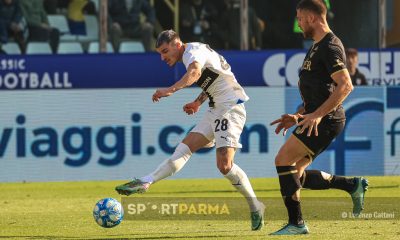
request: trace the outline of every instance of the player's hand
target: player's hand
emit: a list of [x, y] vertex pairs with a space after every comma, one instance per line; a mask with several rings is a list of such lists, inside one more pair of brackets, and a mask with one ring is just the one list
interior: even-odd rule
[[196, 101], [189, 103], [184, 105], [183, 110], [185, 112], [189, 115], [195, 114], [195, 113], [199, 111], [200, 107], [200, 104]]
[[290, 128], [298, 123], [298, 115], [289, 114], [285, 114], [280, 117], [282, 118], [277, 119], [270, 123], [271, 126], [276, 124], [279, 123], [276, 128], [275, 131], [276, 135], [280, 133], [282, 129], [284, 129], [283, 134], [283, 136], [285, 136], [289, 128]]
[[157, 89], [155, 93], [153, 94], [152, 99], [153, 102], [157, 102], [161, 99], [159, 98], [171, 96], [174, 93], [168, 89], [170, 88], [164, 88], [162, 89]]
[[313, 113], [309, 113], [311, 114], [301, 115], [299, 113], [299, 118], [303, 118], [302, 119], [297, 125], [298, 126], [302, 126], [300, 133], [302, 133], [308, 128], [307, 136], [311, 136], [312, 132], [314, 131], [315, 136], [318, 136], [318, 126], [322, 119], [322, 117], [318, 116], [317, 116]]

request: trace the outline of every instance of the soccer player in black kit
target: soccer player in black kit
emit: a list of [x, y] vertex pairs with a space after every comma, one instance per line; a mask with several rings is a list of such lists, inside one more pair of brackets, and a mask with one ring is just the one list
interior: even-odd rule
[[312, 38], [314, 43], [307, 53], [299, 74], [300, 79], [298, 84], [303, 101], [303, 106], [296, 114], [286, 114], [271, 123], [271, 125], [278, 124], [275, 131], [277, 135], [283, 130], [284, 136], [290, 127], [297, 126], [279, 151], [275, 159], [275, 163], [279, 179], [281, 193], [288, 212], [289, 220], [288, 224], [271, 235], [286, 235], [307, 234], [309, 231], [302, 217], [300, 202], [300, 188], [319, 189], [326, 189], [333, 188], [347, 191], [351, 196], [353, 203], [353, 215], [358, 216], [363, 209], [364, 195], [368, 185], [367, 179], [361, 177], [349, 178], [338, 176], [315, 170], [305, 170], [319, 154], [325, 150], [339, 133], [343, 130], [345, 123], [345, 115], [342, 103], [353, 89], [352, 82], [345, 64], [346, 63], [344, 48], [339, 38], [332, 33], [326, 21], [327, 8], [322, 0], [301, 0], [296, 7], [298, 22], [305, 38]]

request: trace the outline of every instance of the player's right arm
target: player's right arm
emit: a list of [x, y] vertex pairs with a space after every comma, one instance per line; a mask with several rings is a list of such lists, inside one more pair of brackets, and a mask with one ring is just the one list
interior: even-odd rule
[[296, 113], [292, 114], [288, 114], [280, 115], [282, 116], [278, 119], [277, 119], [270, 123], [270, 125], [274, 125], [278, 123], [279, 123], [276, 128], [275, 131], [276, 134], [279, 134], [283, 128], [283, 136], [285, 136], [288, 129], [297, 124], [298, 122], [299, 116], [305, 112], [305, 110], [304, 106], [301, 106]]
[[198, 62], [195, 61], [191, 63], [188, 68], [187, 71], [181, 79], [169, 88], [172, 91], [170, 92], [175, 92], [183, 88], [189, 87], [190, 86], [196, 82], [197, 82], [201, 75], [201, 71], [202, 67], [201, 66]]
[[162, 97], [166, 97], [170, 96], [177, 91], [187, 87], [190, 86], [196, 82], [197, 82], [201, 75], [201, 66], [198, 62], [194, 61], [189, 66], [186, 73], [184, 75], [181, 79], [171, 86], [167, 88], [159, 89], [154, 93], [152, 98], [153, 102], [158, 102]]
[[185, 105], [184, 104], [183, 110], [189, 115], [191, 115], [195, 113], [199, 110], [202, 103], [204, 103], [204, 101], [208, 99], [208, 95], [203, 91], [204, 92], [201, 92], [199, 96], [192, 102]]

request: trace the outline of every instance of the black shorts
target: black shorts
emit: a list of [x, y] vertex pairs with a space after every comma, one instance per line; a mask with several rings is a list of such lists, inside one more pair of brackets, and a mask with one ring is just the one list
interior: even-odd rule
[[[314, 130], [311, 135], [307, 137], [308, 129], [305, 129], [303, 133], [299, 134], [299, 132], [302, 126], [299, 126], [294, 129], [293, 134], [307, 149], [309, 153], [310, 160], [313, 160], [328, 147], [338, 134], [340, 134], [344, 128], [346, 122], [342, 121], [334, 121], [327, 119], [322, 121], [318, 126], [318, 136], [314, 136]], [[299, 118], [299, 122], [301, 121]]]

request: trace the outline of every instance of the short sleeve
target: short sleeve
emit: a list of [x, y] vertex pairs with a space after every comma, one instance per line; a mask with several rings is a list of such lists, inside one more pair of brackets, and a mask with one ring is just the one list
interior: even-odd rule
[[200, 64], [201, 68], [203, 68], [206, 62], [206, 56], [204, 52], [203, 52], [199, 49], [193, 49], [184, 53], [183, 58], [183, 62], [186, 68], [187, 69], [191, 63], [196, 62], [199, 64]]
[[332, 44], [328, 44], [326, 55], [324, 58], [324, 63], [326, 67], [329, 74], [330, 75], [347, 68], [346, 67], [345, 61], [346, 61], [343, 47], [339, 46], [341, 45], [334, 44], [330, 43]]

